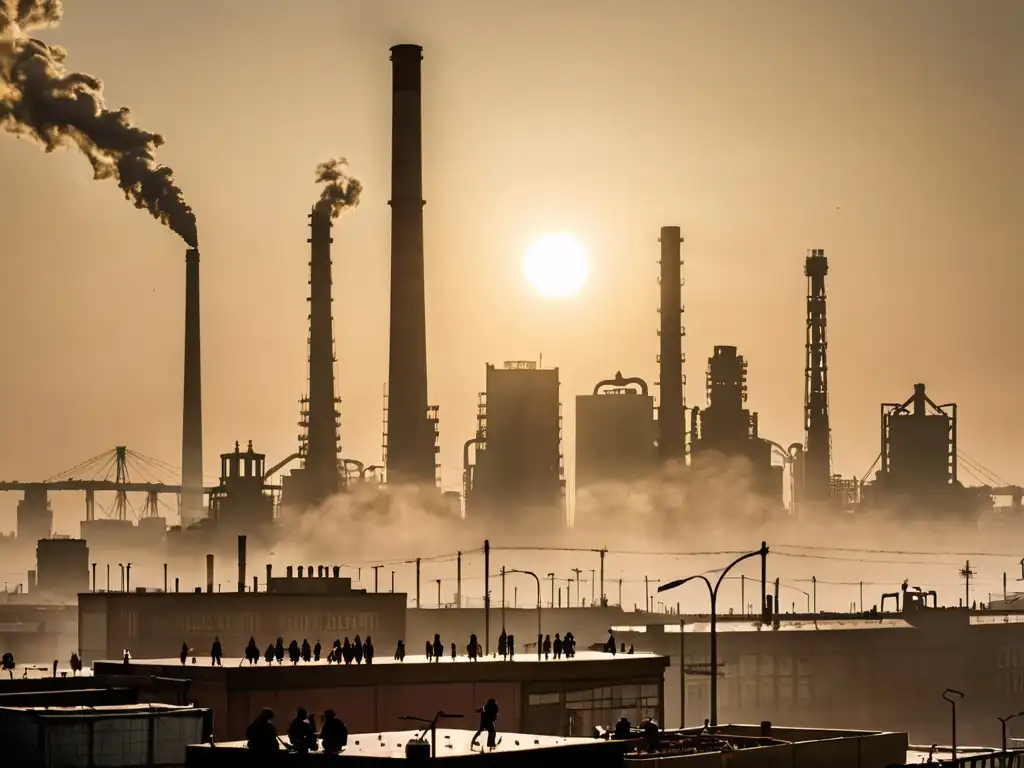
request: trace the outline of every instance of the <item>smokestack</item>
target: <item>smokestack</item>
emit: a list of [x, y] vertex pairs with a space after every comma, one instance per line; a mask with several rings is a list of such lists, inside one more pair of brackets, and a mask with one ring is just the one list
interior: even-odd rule
[[238, 557], [238, 592], [244, 593], [246, 585], [246, 560], [247, 540], [245, 535], [239, 535], [237, 539]]
[[667, 226], [661, 228], [660, 289], [660, 355], [658, 421], [659, 452], [662, 461], [674, 460], [685, 461], [685, 405], [682, 340], [685, 330], [682, 324], [681, 279], [682, 258], [681, 245], [683, 241], [679, 227]]
[[273, 573], [271, 564], [266, 564], [266, 583], [265, 587], [266, 591], [270, 592], [270, 584], [272, 577], [272, 573]]
[[392, 185], [391, 273], [388, 414], [386, 442], [386, 470], [388, 483], [434, 484], [436, 468], [434, 421], [428, 417], [423, 232], [421, 81], [422, 46], [405, 44], [390, 48], [393, 67]]
[[339, 490], [341, 475], [338, 468], [338, 455], [340, 450], [338, 400], [335, 394], [333, 322], [332, 313], [332, 268], [331, 253], [332, 209], [326, 205], [315, 205], [310, 215], [310, 270], [309, 399], [302, 423], [306, 428], [305, 461], [307, 503], [318, 504]]
[[214, 554], [206, 554], [206, 582], [207, 580], [206, 590], [208, 594], [213, 592], [214, 578]]
[[187, 526], [203, 518], [203, 467], [201, 354], [199, 264], [200, 256], [198, 249], [191, 248], [186, 251], [185, 325], [182, 445], [181, 509], [182, 525]]

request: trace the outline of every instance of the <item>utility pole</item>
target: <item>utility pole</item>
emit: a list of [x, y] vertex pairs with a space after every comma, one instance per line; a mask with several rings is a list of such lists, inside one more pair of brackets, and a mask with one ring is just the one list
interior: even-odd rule
[[576, 575], [577, 599], [577, 607], [580, 603], [581, 598], [580, 587], [580, 575], [583, 571], [579, 568], [575, 568], [571, 570]]
[[417, 557], [415, 562], [416, 570], [416, 607], [418, 610], [421, 606], [420, 595], [420, 589], [421, 559]]
[[817, 583], [816, 580], [816, 576], [812, 576], [812, 613], [817, 614], [816, 595], [816, 587]]
[[623, 580], [621, 577], [618, 581], [618, 603], [620, 608], [622, 608], [622, 590]]
[[461, 609], [462, 605], [462, 553], [460, 550], [457, 554], [457, 576], [456, 599], [456, 607]]
[[374, 572], [374, 592], [378, 594], [379, 580], [379, 571], [383, 566], [378, 565], [372, 567]]
[[504, 565], [500, 568], [501, 586], [501, 614], [502, 632], [506, 630], [505, 616], [506, 600], [506, 570]]
[[547, 575], [550, 580], [551, 584], [551, 607], [554, 608], [555, 606], [555, 573], [548, 573]]
[[644, 577], [645, 591], [645, 607], [644, 611], [647, 612], [650, 600], [649, 589], [649, 579], [646, 573]]
[[977, 575], [976, 571], [972, 571], [969, 560], [967, 560], [964, 567], [959, 572], [960, 577], [964, 579], [965, 585], [965, 591], [964, 608], [970, 608], [970, 583], [972, 578]]
[[591, 569], [592, 579], [591, 578], [592, 590], [592, 597], [591, 608], [596, 604], [596, 569]]
[[603, 548], [599, 551], [600, 559], [600, 603], [602, 607], [607, 607], [607, 599], [605, 591], [605, 557], [607, 553], [607, 548]]

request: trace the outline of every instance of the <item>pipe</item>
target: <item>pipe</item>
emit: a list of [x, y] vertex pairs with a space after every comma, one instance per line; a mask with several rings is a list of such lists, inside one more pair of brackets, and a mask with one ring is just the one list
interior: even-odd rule
[[490, 609], [489, 571], [490, 559], [490, 547], [489, 540], [485, 540], [484, 545], [484, 607], [485, 639], [484, 650], [485, 656], [489, 654]]
[[337, 579], [340, 578], [340, 572], [341, 570], [339, 566], [334, 566], [333, 569], [333, 578]]
[[246, 568], [247, 538], [245, 535], [238, 535], [237, 540], [238, 564], [238, 593], [244, 593], [246, 584]]
[[304, 568], [301, 564], [297, 568], [297, 577], [301, 580], [304, 576]]
[[624, 378], [620, 372], [617, 371], [614, 378], [600, 381], [596, 384], [593, 390], [593, 395], [599, 394], [600, 389], [604, 387], [613, 387], [621, 389], [631, 385], [637, 385], [640, 389], [640, 394], [644, 396], [648, 396], [648, 385], [644, 379], [637, 377]]
[[290, 565], [286, 567], [286, 578], [288, 579], [292, 579], [293, 577], [294, 572], [293, 570], [293, 566]]
[[434, 486], [436, 465], [434, 423], [428, 418], [423, 219], [421, 79], [422, 46], [405, 44], [390, 48], [393, 82], [391, 227], [390, 318], [387, 447], [387, 478], [389, 483], [404, 483]]
[[179, 579], [177, 576], [174, 581], [174, 592], [177, 593], [179, 592]]
[[207, 581], [206, 590], [208, 594], [213, 593], [214, 577], [214, 554], [206, 554], [206, 579]]
[[266, 568], [266, 590], [270, 592], [270, 585], [272, 577], [272, 565], [267, 563]]
[[163, 590], [166, 594], [168, 590], [168, 564], [164, 562], [163, 567]]
[[660, 332], [659, 381], [660, 395], [658, 407], [658, 444], [662, 460], [685, 461], [685, 398], [683, 384], [683, 364], [682, 337], [685, 332], [682, 322], [683, 305], [681, 300], [682, 270], [681, 245], [683, 241], [680, 228], [675, 226], [661, 227], [659, 242], [661, 246], [660, 269]]
[[184, 373], [182, 427], [181, 523], [184, 528], [203, 518], [203, 448], [201, 352], [200, 297], [199, 266], [200, 256], [198, 249], [190, 248], [186, 253]]
[[253, 578], [252, 591], [254, 594], [258, 592], [258, 577], [254, 575]]

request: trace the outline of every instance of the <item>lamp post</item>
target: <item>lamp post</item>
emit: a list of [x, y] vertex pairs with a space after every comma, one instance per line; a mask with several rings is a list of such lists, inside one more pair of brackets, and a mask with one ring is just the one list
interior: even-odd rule
[[965, 697], [963, 692], [955, 689], [948, 688], [942, 693], [942, 698], [951, 704], [951, 756], [954, 764], [956, 760], [957, 744], [956, 710], [957, 702]]
[[510, 569], [512, 570], [505, 570], [504, 574], [518, 573], [527, 575], [533, 577], [536, 581], [537, 586], [538, 640], [538, 646], [537, 650], [538, 660], [540, 660], [542, 652], [542, 608], [541, 581], [539, 576], [532, 571], [526, 570]]
[[553, 608], [555, 607], [555, 573], [548, 573], [547, 576], [550, 580], [551, 584], [551, 600], [550, 607]]
[[[763, 541], [760, 549], [740, 556], [727, 565], [720, 573], [714, 586], [705, 575], [696, 575], [662, 584], [656, 589], [660, 593], [673, 589], [695, 579], [703, 581], [708, 588], [711, 606], [710, 619], [710, 672], [711, 676], [710, 685], [710, 713], [709, 724], [713, 727], [717, 725], [718, 683], [717, 615], [717, 597], [719, 588], [730, 570], [741, 562], [754, 557], [761, 557], [764, 564], [770, 548]], [[681, 662], [681, 669], [685, 666]]]
[[997, 717], [1001, 724], [1001, 743], [1003, 755], [1004, 768], [1005, 768], [1005, 754], [1007, 751], [1007, 723], [1012, 720], [1018, 717], [1024, 716], [1024, 712], [1020, 712], [1004, 717]]

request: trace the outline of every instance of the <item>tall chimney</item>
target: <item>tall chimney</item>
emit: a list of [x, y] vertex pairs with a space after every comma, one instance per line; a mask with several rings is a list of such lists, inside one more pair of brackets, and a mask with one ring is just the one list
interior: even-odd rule
[[246, 561], [247, 539], [245, 535], [239, 535], [237, 539], [238, 557], [238, 593], [244, 593], [246, 586]]
[[434, 422], [428, 417], [423, 232], [421, 98], [421, 74], [422, 46], [404, 44], [390, 48], [393, 67], [392, 179], [392, 197], [389, 203], [392, 210], [389, 380], [386, 449], [386, 470], [388, 483], [434, 484], [435, 476], [435, 445]]
[[186, 290], [184, 367], [181, 480], [181, 522], [184, 527], [205, 517], [203, 506], [203, 458], [200, 302], [199, 268], [200, 256], [198, 249], [191, 248], [186, 251]]
[[206, 588], [207, 593], [213, 593], [214, 577], [214, 554], [206, 554], [206, 579], [207, 583]]
[[658, 429], [659, 454], [662, 461], [685, 461], [685, 404], [682, 341], [685, 330], [682, 324], [681, 279], [681, 245], [683, 241], [679, 227], [667, 226], [661, 228], [660, 289], [660, 331]]
[[339, 423], [338, 400], [335, 394], [333, 322], [332, 313], [331, 211], [329, 206], [317, 205], [310, 214], [310, 266], [309, 395], [300, 424], [306, 428], [305, 453], [305, 502], [317, 505], [339, 490], [341, 477], [338, 467], [339, 441]]

